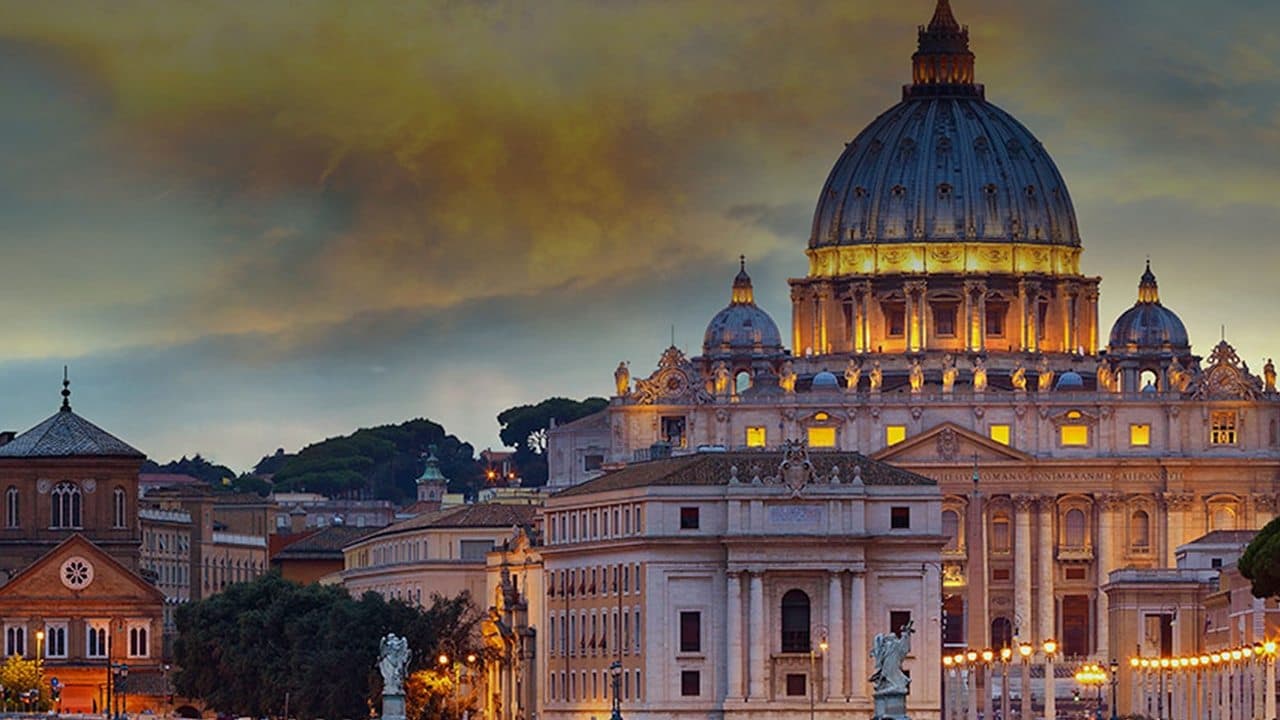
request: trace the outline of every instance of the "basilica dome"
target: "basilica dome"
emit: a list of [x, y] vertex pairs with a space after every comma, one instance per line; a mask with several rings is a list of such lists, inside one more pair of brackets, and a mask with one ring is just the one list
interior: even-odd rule
[[1160, 303], [1157, 282], [1149, 263], [1140, 281], [1138, 301], [1133, 307], [1121, 314], [1114, 324], [1110, 333], [1109, 354], [1122, 355], [1135, 352], [1165, 349], [1179, 353], [1190, 352], [1189, 336], [1179, 316]]
[[913, 57], [914, 83], [905, 87], [903, 101], [886, 111], [849, 143], [829, 175], [818, 200], [809, 243], [811, 249], [851, 245], [935, 242], [1008, 243], [1079, 247], [1081, 243], [1068, 189], [1054, 162], [1036, 137], [1011, 115], [985, 100], [984, 88], [973, 81], [974, 56], [968, 49], [968, 28], [959, 26], [946, 0], [941, 0], [929, 25], [919, 30], [919, 50]]
[[745, 270], [744, 258], [733, 284], [731, 303], [715, 315], [708, 325], [704, 336], [703, 355], [714, 358], [761, 353], [771, 355], [783, 352], [781, 336], [776, 324], [767, 312], [760, 308], [754, 301], [752, 281]]

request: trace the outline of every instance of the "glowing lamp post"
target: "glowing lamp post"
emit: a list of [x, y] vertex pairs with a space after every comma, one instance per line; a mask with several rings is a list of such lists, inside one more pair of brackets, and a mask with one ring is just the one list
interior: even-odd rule
[[1001, 665], [1001, 716], [1002, 720], [1009, 720], [1011, 708], [1010, 705], [1011, 702], [1009, 688], [1009, 667], [1014, 652], [1012, 648], [1006, 646], [1000, 649], [999, 657]]
[[612, 686], [612, 712], [609, 720], [622, 720], [622, 716], [620, 710], [620, 692], [622, 669], [622, 665], [620, 660], [615, 660], [610, 664], [609, 669], [611, 674]]
[[1042, 648], [1045, 654], [1045, 720], [1056, 720], [1056, 694], [1054, 668], [1054, 658], [1059, 646], [1054, 639], [1046, 639], [1043, 644]]
[[1033, 716], [1033, 696], [1032, 698], [1030, 664], [1031, 658], [1034, 653], [1034, 647], [1028, 642], [1022, 642], [1017, 649], [1022, 662], [1020, 710], [1019, 708], [1020, 720], [1027, 720]]
[[968, 708], [967, 716], [968, 720], [978, 720], [978, 700], [977, 669], [977, 662], [980, 658], [978, 651], [970, 649], [965, 654], [966, 666], [970, 669], [968, 675]]

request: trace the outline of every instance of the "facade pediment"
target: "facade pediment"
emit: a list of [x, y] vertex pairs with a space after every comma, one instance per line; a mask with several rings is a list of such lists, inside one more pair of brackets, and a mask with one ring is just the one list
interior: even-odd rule
[[106, 597], [162, 603], [165, 599], [163, 593], [79, 534], [75, 534], [51, 550], [0, 589], [0, 601], [12, 601], [30, 598], [32, 602], [71, 601]]
[[976, 458], [979, 463], [1002, 462], [1018, 462], [1029, 463], [1034, 460], [1031, 456], [949, 422], [945, 422], [893, 446], [884, 449], [874, 455], [873, 459], [897, 465], [971, 463]]

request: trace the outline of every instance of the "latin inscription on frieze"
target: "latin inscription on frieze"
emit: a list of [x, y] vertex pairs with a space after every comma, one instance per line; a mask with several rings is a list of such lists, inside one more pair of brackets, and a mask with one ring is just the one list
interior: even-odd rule
[[778, 526], [784, 526], [793, 529], [803, 526], [813, 530], [819, 530], [823, 528], [824, 511], [822, 507], [811, 505], [770, 505], [768, 509], [768, 524]]

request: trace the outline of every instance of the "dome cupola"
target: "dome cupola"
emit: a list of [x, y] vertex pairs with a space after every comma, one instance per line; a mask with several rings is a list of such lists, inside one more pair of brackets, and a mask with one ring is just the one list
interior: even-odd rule
[[955, 18], [948, 0], [938, 0], [934, 15], [927, 26], [920, 26], [918, 34], [918, 50], [913, 56], [913, 84], [904, 88], [904, 97], [912, 97], [947, 94], [982, 97], [982, 86], [974, 83], [975, 55], [969, 50], [969, 32], [967, 27], [962, 27]]
[[707, 327], [704, 337], [703, 355], [710, 358], [760, 354], [765, 355], [777, 355], [783, 352], [780, 333], [776, 324], [770, 316], [755, 303], [752, 282], [745, 269], [745, 257], [740, 257], [740, 270], [733, 282], [730, 304], [715, 315]]
[[1112, 356], [1154, 351], [1169, 351], [1179, 355], [1191, 351], [1188, 334], [1183, 323], [1176, 313], [1163, 306], [1159, 298], [1157, 280], [1148, 262], [1139, 284], [1138, 300], [1133, 307], [1123, 313], [1113, 325], [1110, 336], [1109, 352]]

